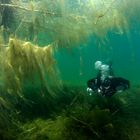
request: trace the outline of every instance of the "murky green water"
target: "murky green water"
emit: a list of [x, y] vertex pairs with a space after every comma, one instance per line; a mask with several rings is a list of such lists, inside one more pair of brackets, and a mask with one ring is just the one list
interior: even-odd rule
[[[139, 76], [140, 66], [140, 25], [140, 16], [139, 14], [140, 4], [139, 0], [49, 0], [0, 0], [0, 113], [0, 139], [3, 140], [64, 140], [106, 140], [118, 139], [123, 140], [139, 140], [140, 134], [140, 102], [140, 80]], [[115, 76], [124, 78], [129, 80], [131, 88], [121, 93], [117, 93], [111, 97], [104, 97], [94, 94], [90, 96], [86, 91], [88, 80], [96, 76], [97, 72], [94, 67], [94, 63], [99, 60], [105, 63], [110, 59], [113, 64], [113, 68]]]

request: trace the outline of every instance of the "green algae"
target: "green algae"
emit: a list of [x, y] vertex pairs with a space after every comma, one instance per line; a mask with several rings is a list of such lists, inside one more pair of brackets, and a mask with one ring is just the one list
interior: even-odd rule
[[[36, 116], [34, 111], [29, 114], [24, 118], [24, 114], [20, 114], [13, 116], [14, 120], [12, 120], [16, 126], [14, 127], [7, 127], [7, 129], [2, 131], [1, 136], [2, 135], [4, 140], [11, 139], [20, 140], [21, 138], [24, 140], [48, 140], [46, 139], [53, 140], [71, 140], [75, 139], [80, 140], [89, 140], [94, 138], [96, 140], [112, 140], [110, 139], [118, 140], [116, 139], [125, 140], [132, 140], [130, 139], [136, 140], [139, 136], [140, 123], [139, 120], [139, 101], [134, 99], [139, 98], [139, 89], [134, 89], [128, 92], [125, 92], [121, 95], [116, 95], [113, 99], [101, 98], [102, 102], [97, 101], [94, 105], [91, 101], [82, 99], [84, 95], [84, 99], [88, 97], [85, 92], [79, 89], [75, 93], [74, 90], [69, 90], [70, 94], [74, 94], [65, 102], [60, 102], [65, 98], [57, 98], [57, 103], [51, 103], [53, 107], [51, 112], [41, 117], [41, 115]], [[64, 94], [66, 99], [69, 95], [68, 88]], [[38, 110], [39, 106], [33, 106], [31, 110]], [[101, 106], [101, 103], [105, 102], [106, 106]], [[18, 111], [23, 111], [22, 108], [18, 107]], [[43, 110], [47, 112], [46, 106], [44, 106]], [[79, 94], [77, 98], [74, 101], [72, 100]], [[113, 101], [114, 107], [111, 106], [113, 105], [109, 103]], [[29, 111], [27, 106], [25, 113]], [[96, 95], [91, 98], [97, 98]], [[35, 117], [29, 117], [29, 115], [30, 115]], [[43, 103], [42, 101], [40, 98], [40, 102]], [[39, 109], [41, 114], [42, 110]], [[62, 106], [66, 106], [63, 109]], [[10, 131], [5, 131], [8, 129]], [[14, 138], [13, 136], [14, 133]]]

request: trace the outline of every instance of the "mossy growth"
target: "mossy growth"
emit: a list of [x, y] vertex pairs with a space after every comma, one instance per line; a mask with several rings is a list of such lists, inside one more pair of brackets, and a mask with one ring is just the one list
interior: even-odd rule
[[[11, 126], [7, 125], [7, 129], [3, 129], [0, 133], [3, 137], [3, 140], [13, 139], [16, 140], [21, 140], [19, 139], [28, 140], [72, 140], [74, 139], [79, 140], [113, 140], [130, 140], [132, 139], [137, 140], [139, 132], [139, 126], [133, 122], [140, 122], [133, 118], [132, 117], [133, 114], [139, 112], [139, 107], [135, 108], [135, 102], [132, 102], [130, 106], [126, 109], [123, 115], [115, 111], [115, 110], [120, 108], [121, 104], [118, 100], [120, 100], [119, 96], [116, 96], [114, 102], [115, 108], [109, 107], [113, 104], [108, 103], [113, 99], [106, 99], [100, 97], [104, 106], [105, 107], [101, 106], [101, 101], [94, 103], [94, 106], [89, 100], [85, 101], [87, 95], [83, 97], [84, 91], [82, 93], [80, 89], [75, 92], [70, 90], [71, 91], [64, 89], [68, 92], [62, 100], [65, 100], [65, 98], [71, 98], [66, 100], [68, 102], [59, 102], [59, 104], [52, 104], [55, 106], [60, 107], [59, 112], [53, 114], [52, 111], [50, 116], [45, 118], [46, 117], [37, 116], [32, 119], [28, 119], [22, 118], [22, 122], [16, 119], [14, 120], [15, 116], [11, 116], [12, 120], [16, 126], [12, 125]], [[123, 98], [128, 100], [126, 102], [132, 101], [132, 96], [130, 99], [124, 92]], [[39, 99], [42, 104], [42, 109], [47, 112], [46, 106], [43, 107], [42, 99]], [[6, 126], [4, 122], [2, 116], [0, 122], [3, 122], [3, 126]], [[135, 98], [133, 94], [133, 99], [139, 97], [138, 92]], [[96, 100], [96, 96], [90, 96], [90, 98], [95, 98], [94, 102]], [[25, 113], [29, 112], [29, 108], [25, 108], [27, 109]], [[135, 118], [139, 116], [138, 114], [135, 114]], [[6, 118], [7, 122], [11, 118]], [[4, 113], [3, 112], [4, 116], [9, 115]], [[135, 110], [131, 110], [133, 106]], [[38, 108], [33, 108], [31, 109], [35, 110]], [[73, 94], [73, 96], [69, 94]], [[27, 105], [23, 103], [23, 105]], [[127, 113], [129, 113], [129, 117]], [[125, 113], [127, 116], [126, 118]], [[138, 91], [133, 91], [136, 92]], [[4, 101], [3, 104], [4, 106]], [[8, 123], [11, 124], [13, 123]]]
[[61, 82], [58, 77], [58, 70], [56, 66], [56, 62], [53, 55], [53, 46], [51, 45], [45, 46], [47, 47], [41, 47], [43, 48], [34, 45], [29, 42], [26, 42], [12, 38], [9, 41], [8, 47], [6, 47], [3, 51], [2, 49], [1, 57], [2, 59], [0, 64], [1, 64], [2, 81], [4, 89], [5, 89], [8, 94], [17, 96], [22, 98], [23, 96], [23, 91], [25, 91], [27, 86], [30, 85], [31, 87], [35, 87], [35, 85], [41, 88], [42, 89], [46, 89], [48, 96], [55, 96], [53, 91], [51, 87], [52, 85], [56, 87], [56, 88], [60, 90]]
[[23, 125], [21, 133], [18, 135], [17, 140], [20, 140], [22, 138], [24, 140], [44, 140], [48, 139], [53, 140], [57, 140], [61, 139], [63, 140], [62, 134], [64, 127], [65, 129], [65, 124], [66, 118], [62, 117], [57, 117], [56, 120], [50, 120], [52, 119], [46, 120], [39, 119], [32, 121], [34, 122], [30, 122]]
[[22, 138], [24, 140], [30, 139], [28, 140], [36, 140], [38, 139], [43, 140], [47, 139], [52, 140], [70, 140], [74, 139], [81, 140], [85, 140], [93, 138], [96, 139], [100, 139], [105, 137], [109, 138], [112, 136], [114, 127], [113, 128], [113, 124], [111, 122], [110, 114], [109, 110], [101, 110], [98, 108], [97, 108], [94, 110], [90, 111], [85, 108], [84, 107], [81, 113], [79, 110], [80, 109], [76, 109], [74, 114], [71, 112], [68, 116], [64, 114], [55, 118], [54, 120], [46, 120], [38, 119], [32, 122], [26, 123], [22, 128], [23, 131], [20, 134], [17, 139], [21, 139]]
[[17, 135], [17, 132], [19, 128], [19, 123], [16, 110], [12, 104], [11, 103], [9, 98], [7, 96], [7, 99], [4, 95], [0, 94], [0, 113], [1, 111], [0, 116], [0, 139], [3, 140], [13, 140], [15, 139], [15, 135]]
[[[72, 139], [81, 140], [112, 140], [112, 139], [116, 140], [120, 139], [121, 140], [131, 140], [129, 139], [133, 137], [127, 136], [131, 133], [131, 128], [127, 128], [125, 122], [126, 121], [130, 124], [129, 120], [126, 120], [123, 115], [119, 113], [114, 111], [117, 107], [118, 105], [118, 110], [121, 105], [116, 98], [116, 103], [114, 99], [114, 104], [117, 104], [116, 105], [115, 109], [110, 107], [110, 110], [106, 107], [98, 107], [100, 106], [100, 102], [96, 102], [97, 104], [93, 107], [88, 101], [84, 103], [81, 99], [82, 94], [80, 94], [75, 101], [72, 105], [68, 106], [65, 110], [63, 108], [63, 112], [54, 116], [49, 119], [40, 119], [38, 118], [28, 122], [24, 123], [21, 128], [21, 131], [17, 137], [18, 140], [22, 138], [24, 140], [35, 140], [39, 139], [44, 140], [48, 139], [49, 140], [74, 140]], [[107, 98], [106, 105], [108, 101], [109, 102], [110, 102]], [[108, 106], [112, 104], [108, 103]]]
[[105, 138], [106, 139], [111, 139], [109, 138], [113, 137], [114, 129], [114, 127], [112, 123], [112, 120], [110, 111], [107, 109], [103, 109], [103, 110], [97, 107], [91, 110], [87, 107], [76, 107], [69, 116], [69, 121], [66, 125], [69, 132], [68, 134], [67, 132], [67, 137], [71, 137], [71, 139], [83, 140], [90, 139], [92, 138], [96, 140], [97, 139], [101, 139]]
[[[121, 137], [115, 135], [117, 134], [121, 134], [120, 131], [118, 133], [118, 127], [116, 127], [116, 125], [113, 121], [113, 117], [111, 113], [108, 109], [101, 109], [97, 107], [91, 110], [87, 107], [84, 107], [80, 106], [72, 109], [68, 114], [65, 112], [61, 114], [53, 119], [47, 119], [49, 120], [43, 119], [37, 119], [31, 122], [28, 122], [22, 125], [21, 130], [19, 134], [16, 139], [19, 140], [22, 138], [24, 140], [39, 140], [37, 139], [44, 140], [74, 140], [72, 139], [81, 140], [88, 140], [92, 139], [97, 140], [109, 140], [113, 139], [117, 140], [118, 138], [121, 139]], [[124, 135], [120, 135], [125, 139]]]

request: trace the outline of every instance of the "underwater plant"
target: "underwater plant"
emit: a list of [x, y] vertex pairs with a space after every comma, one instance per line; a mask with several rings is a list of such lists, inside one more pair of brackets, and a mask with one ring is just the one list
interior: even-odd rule
[[74, 139], [81, 140], [93, 139], [98, 140], [107, 139], [111, 139], [115, 138], [115, 130], [116, 132], [113, 122], [112, 124], [112, 119], [113, 119], [109, 110], [108, 109], [104, 109], [94, 108], [93, 110], [89, 110], [89, 108], [87, 107], [82, 108], [82, 106], [75, 106], [75, 110], [74, 108], [67, 114], [63, 113], [53, 119], [47, 119], [49, 120], [41, 119], [37, 119], [31, 122], [28, 122], [24, 124], [21, 128], [21, 132], [17, 137], [17, 139], [21, 139], [21, 136], [24, 139], [36, 140], [39, 139], [46, 140], [44, 139], [55, 140], [70, 140]]
[[26, 90], [26, 85], [36, 85], [40, 86], [41, 89], [47, 89], [45, 90], [49, 92], [46, 94], [50, 94], [52, 96], [54, 95], [53, 90], [49, 87], [55, 84], [57, 89], [60, 87], [61, 83], [59, 79], [58, 78], [58, 71], [56, 67], [56, 63], [53, 57], [53, 46], [51, 45], [44, 47], [41, 48], [37, 46], [33, 46], [32, 44], [28, 42], [24, 42], [20, 40], [10, 38], [8, 46], [3, 51], [2, 49], [1, 58], [2, 58], [1, 63], [2, 80], [3, 86], [7, 94], [13, 95], [11, 94], [17, 95], [22, 98], [23, 96], [22, 92]]
[[[7, 1], [0, 0], [0, 25], [2, 25], [0, 29], [0, 113], [0, 139], [3, 140], [11, 139], [26, 140], [43, 140], [47, 139], [54, 140], [93, 140], [106, 140], [117, 139], [128, 140], [138, 140], [140, 127], [139, 126], [139, 97], [139, 91], [130, 91], [138, 96], [131, 96], [129, 97], [125, 94], [119, 97], [108, 98], [92, 96], [85, 98], [85, 89], [78, 88], [70, 87], [67, 89], [63, 88], [59, 75], [59, 71], [57, 66], [57, 62], [54, 56], [55, 51], [58, 51], [62, 47], [67, 48], [78, 47], [88, 41], [88, 37], [92, 35], [100, 46], [104, 46], [106, 40], [108, 40], [108, 33], [111, 32], [120, 36], [125, 33], [128, 34], [130, 26], [129, 22], [130, 18], [134, 16], [133, 11], [136, 7], [131, 8], [131, 4], [129, 0], [119, 1], [121, 0], [85, 0], [87, 1], [79, 0], [39, 0], [41, 1], [33, 0], [5, 0]], [[85, 65], [80, 51], [80, 65], [84, 67]], [[135, 4], [140, 2], [138, 0], [134, 0]], [[48, 46], [44, 46], [44, 44], [49, 44]], [[80, 73], [82, 76], [82, 71]]]
[[[51, 44], [47, 46], [43, 47], [39, 47], [29, 42], [25, 42], [21, 40], [14, 38], [10, 38], [8, 46], [3, 46], [3, 41], [1, 37], [0, 60], [0, 85], [1, 89], [0, 102], [0, 109], [1, 113], [0, 118], [0, 127], [2, 130], [0, 131], [1, 139], [15, 139], [15, 133], [20, 130], [20, 124], [19, 120], [25, 120], [24, 116], [30, 116], [34, 114], [35, 117], [35, 112], [31, 110], [33, 110], [37, 107], [35, 111], [39, 111], [43, 114], [49, 114], [54, 105], [51, 105], [55, 102], [51, 99], [57, 96], [58, 91], [61, 92], [61, 80], [59, 79], [59, 75], [56, 62], [54, 58], [54, 48]], [[33, 97], [31, 91], [35, 91]], [[37, 96], [37, 100], [35, 99]]]
[[[110, 31], [120, 35], [124, 34], [129, 32], [129, 17], [127, 17], [125, 11], [127, 11], [127, 4], [123, 1], [120, 6], [120, 0], [114, 1], [115, 0], [109, 1], [98, 1], [94, 0], [80, 1], [78, 0], [74, 2], [67, 1], [61, 0], [53, 1], [49, 0], [45, 1], [46, 0], [34, 1], [36, 0], [30, 1], [18, 1], [12, 0], [10, 4], [8, 3], [0, 4], [0, 7], [14, 9], [14, 17], [15, 15], [14, 23], [13, 32], [8, 35], [13, 34], [19, 38], [23, 40], [29, 40], [29, 41], [43, 45], [47, 42], [48, 43], [52, 42], [56, 42], [60, 48], [61, 47], [70, 48], [74, 46], [78, 46], [83, 43], [87, 42], [87, 38], [91, 35], [94, 35], [94, 37], [99, 37], [103, 43], [106, 40], [107, 34]], [[76, 4], [78, 8], [74, 8]]]
[[[92, 138], [96, 139], [100, 139], [108, 135], [109, 134], [108, 138], [111, 137], [111, 133], [113, 133], [113, 129], [114, 129], [112, 124], [110, 121], [109, 110], [105, 110], [95, 109], [94, 111], [90, 111], [84, 108], [82, 111], [84, 112], [75, 111], [77, 114], [70, 113], [70, 116], [66, 116], [63, 114], [62, 114], [54, 119], [55, 120], [50, 119], [46, 120], [40, 119], [38, 119], [32, 122], [27, 122], [27, 123], [23, 125], [21, 133], [18, 135], [17, 139], [21, 139], [21, 137], [24, 139], [36, 140], [39, 139], [43, 140], [47, 139], [52, 140], [69, 140], [73, 139], [82, 140], [86, 140]], [[23, 136], [24, 134], [24, 138]]]

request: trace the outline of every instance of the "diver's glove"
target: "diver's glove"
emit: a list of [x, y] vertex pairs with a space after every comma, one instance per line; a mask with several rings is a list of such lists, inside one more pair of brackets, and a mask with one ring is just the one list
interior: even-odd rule
[[88, 94], [91, 95], [92, 95], [93, 91], [92, 89], [88, 87], [87, 90]]

